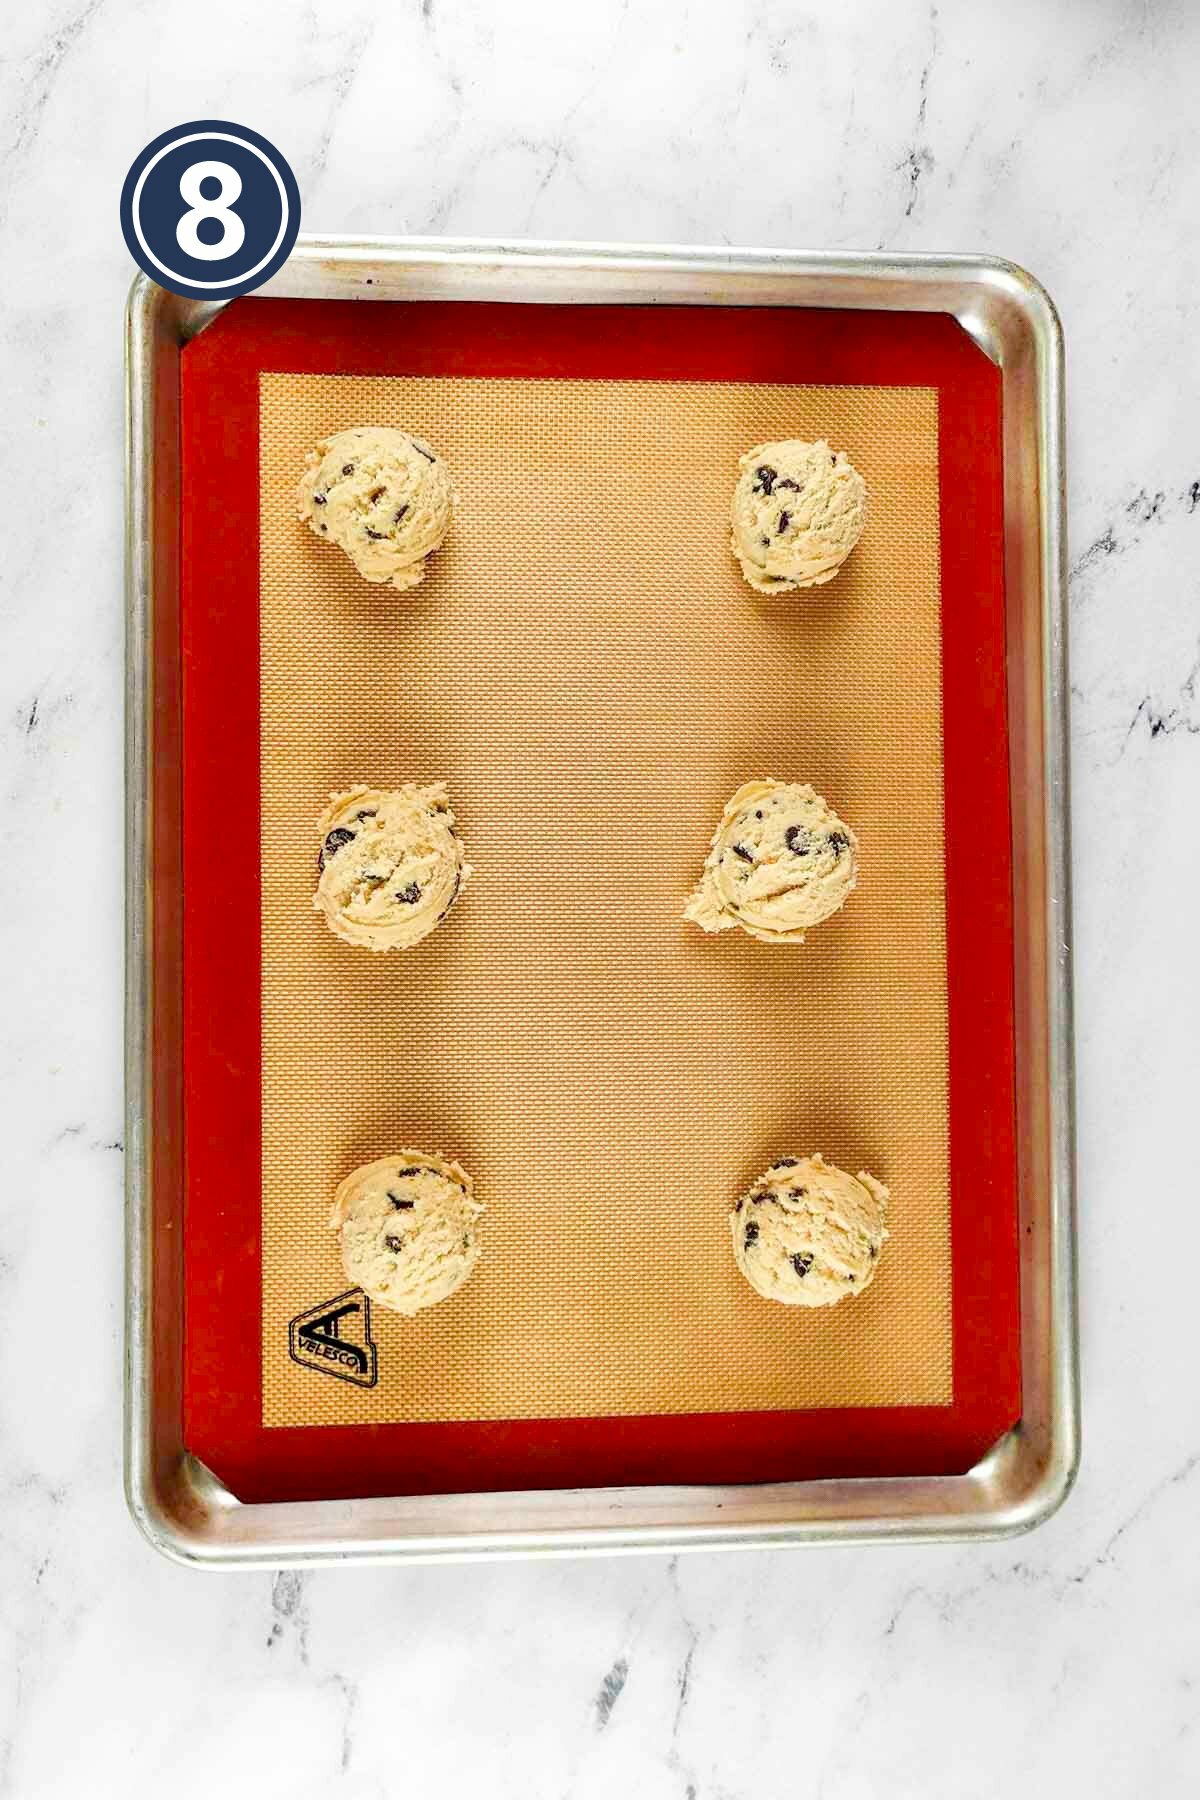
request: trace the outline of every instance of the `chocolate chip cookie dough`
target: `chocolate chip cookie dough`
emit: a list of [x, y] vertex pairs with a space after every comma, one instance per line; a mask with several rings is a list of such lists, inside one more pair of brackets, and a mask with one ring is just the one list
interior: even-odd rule
[[418, 586], [426, 575], [426, 558], [441, 546], [450, 527], [457, 496], [448, 469], [425, 441], [389, 426], [347, 429], [319, 442], [308, 455], [297, 493], [297, 514], [317, 536], [343, 549], [365, 580], [405, 590]]
[[411, 948], [430, 934], [445, 917], [472, 871], [456, 831], [446, 785], [438, 782], [427, 786], [408, 784], [396, 790], [380, 790], [361, 785], [333, 796], [317, 827], [321, 842], [318, 860], [319, 880], [312, 904], [335, 935], [349, 943], [377, 951]]
[[884, 1226], [889, 1190], [864, 1171], [856, 1178], [825, 1162], [819, 1153], [804, 1159], [785, 1157], [768, 1170], [737, 1203], [729, 1218], [735, 1261], [747, 1281], [764, 1298], [790, 1305], [822, 1307], [863, 1292], [874, 1279], [882, 1246], [889, 1235]]
[[448, 1298], [468, 1280], [480, 1255], [475, 1226], [485, 1209], [475, 1197], [471, 1178], [458, 1164], [435, 1154], [404, 1150], [354, 1170], [338, 1187], [330, 1222], [338, 1235], [346, 1277], [381, 1305], [408, 1316]]
[[840, 909], [856, 885], [858, 844], [854, 833], [810, 786], [767, 778], [746, 783], [729, 800], [711, 843], [701, 882], [685, 908], [684, 917], [712, 934], [739, 926], [757, 940], [774, 944], [802, 944], [807, 930]]
[[815, 443], [793, 440], [759, 444], [740, 458], [741, 475], [735, 488], [731, 510], [732, 550], [748, 583], [759, 593], [778, 594], [822, 585], [833, 579], [860, 538], [866, 519], [866, 482], [842, 452], [835, 452], [823, 438]]

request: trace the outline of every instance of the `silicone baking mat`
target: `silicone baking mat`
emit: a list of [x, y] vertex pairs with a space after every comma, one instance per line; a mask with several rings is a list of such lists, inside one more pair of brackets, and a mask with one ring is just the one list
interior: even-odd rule
[[[258, 303], [228, 313], [185, 352], [185, 550], [185, 650], [185, 959], [191, 1003], [219, 976], [204, 954], [218, 911], [227, 915], [209, 948], [255, 966], [220, 1002], [217, 1051], [237, 1052], [245, 1141], [228, 1115], [210, 1114], [200, 1153], [222, 1163], [222, 1211], [244, 1234], [223, 1250], [197, 1220], [212, 1201], [189, 1153], [188, 1442], [245, 1496], [852, 1473], [875, 1436], [897, 1472], [984, 1448], [971, 1407], [985, 1405], [997, 1432], [1016, 1416], [1012, 1193], [1007, 805], [982, 728], [1003, 734], [1002, 617], [996, 506], [995, 373], [949, 320], [892, 319], [893, 333], [936, 334], [977, 381], [975, 461], [963, 495], [973, 546], [945, 502], [951, 381], [837, 375], [836, 338], [879, 322], [813, 314]], [[330, 787], [447, 778], [478, 875], [447, 925], [415, 954], [375, 959], [336, 943], [311, 911], [315, 818]], [[863, 880], [845, 911], [796, 952], [697, 933], [678, 918], [723, 801], [740, 781], [765, 772], [814, 781], [860, 832]], [[350, 1302], [326, 1216], [333, 1186], [351, 1166], [403, 1144], [443, 1149], [470, 1167], [489, 1209], [479, 1272], [453, 1302], [411, 1321], [375, 1307], [316, 1335], [356, 1344], [333, 1357], [302, 1329]], [[430, 437], [455, 471], [463, 501], [454, 535], [413, 597], [371, 587], [295, 521], [291, 497], [305, 448], [342, 425], [396, 421]], [[730, 1200], [776, 1156], [815, 1148], [892, 1186], [891, 1242], [871, 1291], [827, 1313], [770, 1307], [735, 1272], [725, 1222]], [[868, 532], [837, 584], [805, 601], [754, 602], [728, 554], [726, 514], [739, 449], [778, 435], [830, 436], [866, 474], [873, 502]], [[193, 1353], [213, 1278], [252, 1295], [260, 1337], [232, 1418]], [[234, 734], [244, 754], [223, 793], [221, 830], [262, 851], [233, 923], [191, 850]], [[978, 1394], [966, 1387], [962, 1240], [981, 1230], [992, 1298], [1012, 1301]], [[954, 875], [955, 755], [974, 764], [973, 857]], [[973, 1143], [954, 1130], [954, 1065], [988, 1075], [970, 1103]], [[975, 703], [969, 737], [953, 737], [963, 651]], [[214, 1091], [189, 1079], [189, 1147]], [[646, 332], [673, 349], [694, 359], [664, 379]], [[198, 1446], [225, 1417], [257, 1444]], [[984, 1016], [956, 1028], [955, 989], [965, 981]], [[218, 653], [221, 711], [209, 712], [202, 669]], [[224, 585], [233, 576], [244, 611], [199, 584], [206, 567]], [[956, 581], [962, 550], [976, 569], [969, 591]]]

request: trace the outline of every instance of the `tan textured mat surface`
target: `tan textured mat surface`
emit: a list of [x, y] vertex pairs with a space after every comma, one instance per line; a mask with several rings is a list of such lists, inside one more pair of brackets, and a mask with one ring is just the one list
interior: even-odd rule
[[[932, 390], [622, 382], [262, 376], [263, 1423], [289, 1425], [948, 1403], [952, 1394], [942, 825], [936, 393]], [[412, 1321], [372, 1308], [380, 1380], [373, 1390], [321, 1378], [287, 1360], [287, 1320], [346, 1288], [327, 1217], [335, 1184], [354, 1165], [406, 1144], [445, 1151], [468, 1166], [488, 1207], [479, 1271], [456, 1298]], [[444, 927], [415, 951], [376, 957], [336, 942], [311, 910], [317, 817], [331, 788], [446, 778], [477, 875]], [[723, 803], [739, 782], [762, 773], [812, 781], [860, 834], [860, 891], [799, 950], [704, 935], [679, 920]], [[295, 520], [292, 495], [305, 450], [322, 435], [358, 423], [398, 423], [428, 437], [454, 468], [463, 501], [454, 535], [413, 596], [370, 586]], [[776, 1156], [814, 1150], [890, 1183], [892, 1240], [872, 1290], [825, 1313], [770, 1306], [735, 1271], [725, 1219], [732, 1200]], [[785, 435], [828, 436], [867, 476], [873, 508], [865, 537], [839, 580], [807, 600], [754, 601], [728, 551], [727, 511], [739, 450]]]

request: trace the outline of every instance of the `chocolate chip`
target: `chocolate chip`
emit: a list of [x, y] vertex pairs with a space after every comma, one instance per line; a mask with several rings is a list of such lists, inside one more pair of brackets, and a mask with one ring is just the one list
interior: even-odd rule
[[788, 849], [797, 856], [806, 856], [809, 852], [809, 839], [807, 831], [800, 825], [792, 825], [785, 830], [785, 842]]
[[786, 1157], [779, 1160], [774, 1166], [776, 1168], [785, 1168], [798, 1166], [798, 1159]]
[[790, 1190], [791, 1197], [795, 1199], [804, 1199], [807, 1195], [807, 1189], [803, 1187], [798, 1187]]
[[869, 1247], [869, 1257], [873, 1260], [877, 1258], [878, 1254], [878, 1246], [872, 1243]]
[[386, 488], [382, 486], [378, 486], [371, 490], [368, 496], [370, 504], [376, 504], [386, 493]]
[[398, 523], [402, 521], [408, 510], [408, 504], [401, 506], [394, 516], [394, 523]]
[[777, 535], [782, 535], [789, 527], [791, 520], [791, 514], [785, 510], [780, 513], [777, 530]]
[[776, 469], [764, 464], [757, 467], [755, 472], [754, 491], [767, 495], [771, 495], [775, 483], [778, 478]]
[[396, 1178], [401, 1179], [419, 1176], [427, 1172], [425, 1168], [421, 1166], [413, 1166], [398, 1170]]
[[356, 820], [360, 822], [369, 818], [373, 818], [377, 816], [377, 809], [364, 809], [357, 812], [355, 816]]
[[796, 1252], [790, 1259], [796, 1274], [801, 1279], [805, 1277], [812, 1267], [814, 1259], [812, 1253]]
[[835, 831], [829, 834], [828, 844], [834, 855], [835, 860], [840, 859], [843, 850], [849, 847], [849, 838], [843, 833]]
[[342, 466], [342, 473], [345, 477], [354, 474], [355, 466], [352, 462]]
[[375, 530], [369, 527], [363, 527], [368, 538], [375, 540], [382, 540], [386, 534]]
[[764, 535], [761, 539], [761, 543], [763, 547], [769, 547], [771, 541], [769, 536]]
[[760, 1190], [752, 1190], [748, 1197], [754, 1205], [759, 1205], [764, 1200], [770, 1197], [770, 1190]]
[[399, 1254], [403, 1248], [403, 1239], [397, 1235], [387, 1234], [384, 1239], [385, 1247], [394, 1254]]
[[415, 1207], [415, 1201], [410, 1199], [404, 1199], [400, 1198], [390, 1191], [387, 1196], [394, 1210], [413, 1210]]
[[758, 1223], [751, 1220], [745, 1227], [744, 1238], [744, 1248], [748, 1249], [758, 1240], [760, 1229]]
[[354, 841], [356, 834], [345, 828], [336, 828], [327, 835], [318, 858], [318, 868], [323, 871], [327, 860], [347, 844]]
[[432, 463], [436, 463], [436, 457], [432, 451], [420, 441], [415, 439], [411, 440], [414, 448], [425, 458]]
[[852, 1273], [847, 1273], [846, 1280], [851, 1283], [856, 1282], [856, 1276]]
[[470, 1246], [470, 1239], [469, 1234], [464, 1233], [462, 1239], [462, 1249], [464, 1252], [468, 1250]]
[[327, 533], [328, 529], [327, 525], [321, 522], [319, 528], [322, 533]]
[[323, 493], [313, 493], [313, 505], [323, 506], [327, 504], [327, 496]]
[[753, 864], [755, 859], [752, 853], [742, 843], [736, 843], [731, 846], [732, 853], [746, 863]]
[[415, 904], [421, 899], [421, 887], [414, 881], [404, 889], [396, 893], [395, 898], [405, 904]]
[[800, 486], [797, 482], [790, 478], [783, 478], [777, 482], [778, 488], [792, 491], [797, 493], [801, 491]]

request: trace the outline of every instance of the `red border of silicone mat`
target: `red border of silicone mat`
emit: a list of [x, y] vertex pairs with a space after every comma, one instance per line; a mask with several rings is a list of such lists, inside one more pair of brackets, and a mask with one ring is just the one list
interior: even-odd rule
[[[1012, 895], [1005, 675], [1000, 374], [949, 316], [775, 309], [289, 301], [238, 300], [182, 352], [182, 544], [185, 1252], [184, 1443], [244, 1501], [606, 1485], [760, 1482], [821, 1477], [965, 1472], [1020, 1415], [1014, 1080]], [[325, 373], [769, 381], [935, 386], [939, 390], [954, 1366], [951, 1406], [267, 1429], [261, 1425], [260, 1272], [260, 952], [257, 860], [247, 856], [234, 889], [212, 847], [259, 843], [259, 538], [258, 377], [261, 370]]]

